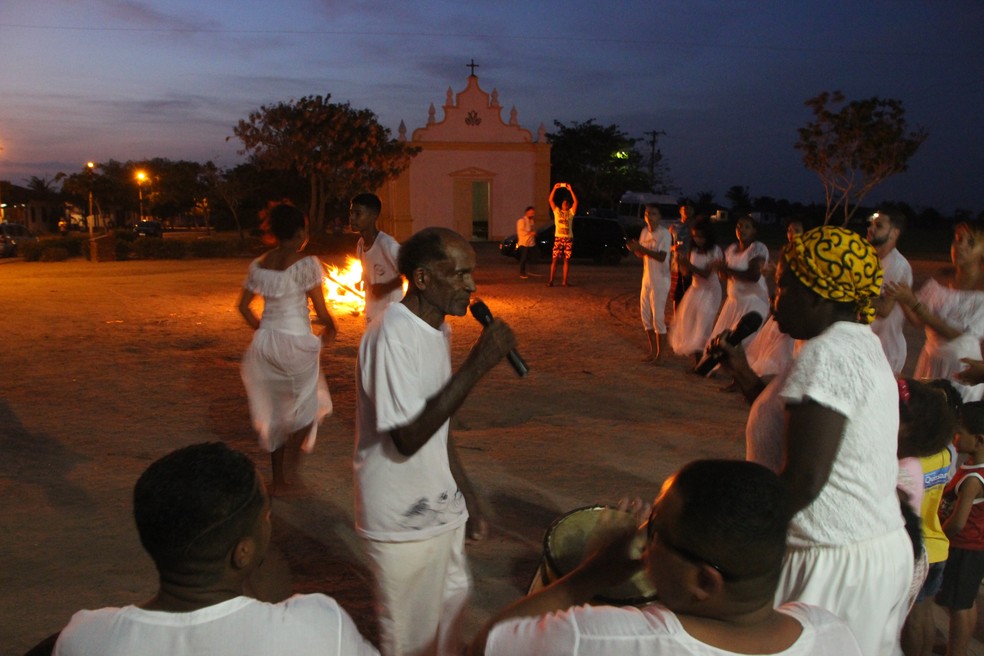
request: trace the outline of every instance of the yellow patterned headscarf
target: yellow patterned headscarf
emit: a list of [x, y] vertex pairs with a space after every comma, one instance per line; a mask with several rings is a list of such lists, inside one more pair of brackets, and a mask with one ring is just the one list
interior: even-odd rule
[[875, 310], [870, 301], [879, 294], [883, 279], [883, 271], [875, 249], [869, 242], [850, 230], [832, 226], [822, 226], [811, 230], [798, 237], [783, 250], [783, 257], [796, 277], [808, 288], [823, 298], [837, 302], [853, 302], [857, 308], [859, 319], [864, 323], [871, 323], [875, 317]]

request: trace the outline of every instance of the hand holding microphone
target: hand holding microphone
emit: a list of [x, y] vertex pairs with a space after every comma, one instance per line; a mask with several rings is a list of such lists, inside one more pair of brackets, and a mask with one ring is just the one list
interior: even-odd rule
[[[731, 332], [724, 337], [724, 342], [730, 346], [735, 347], [760, 327], [763, 321], [762, 316], [756, 311], [745, 313], [734, 327]], [[726, 353], [717, 344], [720, 334], [705, 350], [703, 357], [693, 370], [696, 375], [707, 376], [719, 364], [726, 358]]]
[[[471, 305], [469, 309], [473, 317], [481, 324], [486, 327], [490, 326], [494, 320], [491, 312], [486, 304], [480, 300], [475, 300]], [[528, 371], [528, 366], [515, 349], [511, 349], [506, 353], [506, 357], [518, 376], [523, 377], [527, 375]]]

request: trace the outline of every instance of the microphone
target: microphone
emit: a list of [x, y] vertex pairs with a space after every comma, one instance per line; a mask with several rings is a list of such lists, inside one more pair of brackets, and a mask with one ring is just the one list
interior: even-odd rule
[[[736, 346], [760, 327], [763, 321], [762, 316], [757, 312], [752, 311], [745, 314], [735, 325], [731, 333], [725, 340], [730, 346]], [[692, 372], [701, 376], [707, 376], [724, 358], [724, 353], [719, 349], [715, 349], [709, 344], [701, 359]]]
[[[487, 305], [482, 300], [475, 300], [471, 305], [469, 309], [472, 315], [478, 322], [484, 326], [491, 324], [493, 320], [493, 316]], [[506, 357], [518, 376], [523, 377], [527, 375], [529, 369], [526, 363], [520, 356], [514, 348], [508, 352]]]

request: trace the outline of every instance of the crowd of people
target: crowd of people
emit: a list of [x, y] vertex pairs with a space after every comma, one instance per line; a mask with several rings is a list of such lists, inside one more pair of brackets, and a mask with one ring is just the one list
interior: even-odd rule
[[[952, 281], [931, 281], [914, 294], [910, 270], [895, 247], [905, 224], [895, 214], [873, 216], [866, 239], [847, 229], [793, 222], [774, 266], [750, 216], [737, 220], [737, 242], [721, 251], [707, 223], [685, 211], [674, 235], [661, 226], [657, 207], [647, 208], [645, 230], [628, 248], [644, 261], [640, 307], [652, 364], [665, 361], [666, 345], [687, 358], [712, 352], [751, 405], [746, 426], [746, 461], [697, 460], [669, 477], [652, 504], [625, 498], [606, 511], [586, 557], [574, 570], [503, 609], [465, 646], [460, 628], [472, 585], [464, 541], [486, 535], [487, 502], [470, 481], [457, 452], [449, 420], [479, 381], [517, 346], [508, 324], [491, 316], [460, 367], [451, 367], [448, 317], [467, 314], [475, 288], [476, 254], [466, 239], [447, 228], [423, 228], [401, 244], [378, 229], [379, 198], [362, 193], [351, 202], [350, 225], [356, 231], [368, 306], [356, 367], [355, 526], [372, 571], [382, 654], [588, 654], [647, 653], [732, 654], [929, 655], [933, 647], [932, 599], [951, 611], [948, 655], [964, 655], [976, 620], [975, 598], [984, 572], [984, 390], [984, 226], [963, 223], [954, 231]], [[53, 647], [56, 654], [125, 654], [376, 653], [343, 610], [325, 594], [296, 595], [275, 603], [258, 602], [256, 591], [274, 585], [263, 565], [270, 539], [270, 495], [289, 492], [300, 454], [313, 448], [319, 423], [332, 409], [318, 354], [337, 332], [320, 290], [321, 263], [302, 252], [308, 235], [302, 212], [284, 203], [269, 213], [275, 247], [250, 264], [238, 308], [255, 334], [241, 365], [252, 421], [274, 471], [270, 493], [248, 457], [218, 442], [186, 447], [155, 461], [137, 481], [133, 501], [138, 534], [159, 573], [159, 592], [144, 604], [76, 613]], [[659, 600], [639, 607], [599, 604], [596, 595], [643, 569]], [[899, 378], [898, 335], [906, 319], [926, 328], [927, 338], [914, 379]], [[568, 284], [569, 237], [558, 233], [548, 285], [562, 262], [562, 284]], [[765, 327], [741, 341], [730, 330], [748, 312], [760, 313]], [[558, 225], [573, 216], [577, 200], [554, 202], [559, 183], [549, 197]], [[673, 266], [679, 283], [672, 321], [665, 321]], [[312, 334], [309, 301], [322, 328]], [[264, 300], [262, 317], [251, 309], [257, 296]], [[767, 276], [775, 275], [775, 297], [770, 299]]]

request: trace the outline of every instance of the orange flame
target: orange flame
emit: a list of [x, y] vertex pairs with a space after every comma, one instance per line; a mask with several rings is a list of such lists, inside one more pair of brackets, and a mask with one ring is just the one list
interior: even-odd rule
[[351, 256], [346, 256], [345, 268], [341, 269], [334, 265], [323, 264], [326, 274], [323, 280], [323, 286], [325, 298], [328, 305], [333, 308], [347, 310], [353, 315], [358, 315], [364, 310], [365, 300], [362, 278], [362, 265], [359, 259]]

